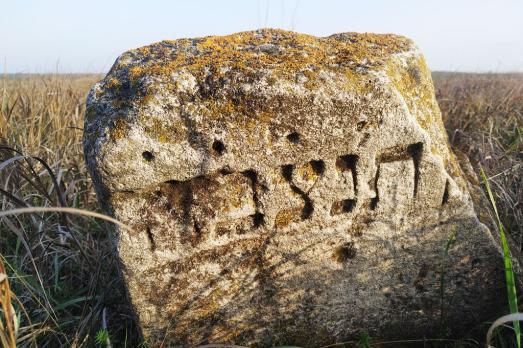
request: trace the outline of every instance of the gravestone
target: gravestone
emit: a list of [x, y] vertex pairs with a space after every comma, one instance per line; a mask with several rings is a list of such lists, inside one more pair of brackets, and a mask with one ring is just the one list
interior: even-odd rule
[[488, 228], [477, 219], [466, 178], [449, 146], [435, 97], [430, 73], [420, 52], [409, 39], [394, 35], [344, 33], [321, 38], [278, 30], [261, 30], [225, 36], [164, 41], [121, 54], [107, 76], [93, 87], [88, 98], [84, 138], [86, 160], [100, 201], [106, 210], [134, 231], [117, 229], [116, 240], [129, 293], [145, 337], [152, 343], [164, 342], [167, 346], [187, 346], [208, 343], [232, 343], [263, 347], [287, 342], [312, 347], [352, 338], [364, 329], [377, 337], [406, 338], [435, 336], [442, 327], [459, 334], [506, 305], [500, 252]]

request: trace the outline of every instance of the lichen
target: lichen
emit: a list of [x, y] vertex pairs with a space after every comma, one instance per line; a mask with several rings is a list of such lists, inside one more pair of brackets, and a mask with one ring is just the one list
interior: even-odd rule
[[445, 164], [449, 161], [448, 153], [449, 153], [444, 125], [441, 120], [441, 116], [440, 111], [434, 96], [434, 91], [430, 71], [422, 55], [414, 55], [409, 57], [401, 57], [391, 56], [388, 62], [386, 72], [393, 85], [401, 95], [411, 113], [416, 119], [421, 128], [427, 132], [431, 139], [431, 152], [436, 155], [442, 157]]
[[[268, 86], [274, 86], [278, 83], [282, 86], [296, 86], [297, 74], [302, 74], [305, 80], [301, 88], [313, 93], [320, 88], [332, 88], [331, 84], [322, 78], [322, 74], [332, 74], [344, 82], [337, 84], [337, 88], [363, 96], [372, 90], [372, 84], [368, 81], [370, 71], [382, 68], [391, 55], [410, 50], [413, 42], [403, 37], [389, 34], [340, 34], [322, 38], [275, 29], [265, 29], [224, 36], [214, 36], [195, 39], [182, 39], [171, 41], [164, 41], [126, 52], [121, 59], [125, 64], [119, 61], [105, 79], [105, 86], [113, 92], [112, 103], [115, 108], [133, 106], [143, 109], [158, 89], [173, 94], [187, 93], [180, 87], [183, 76], [190, 76], [199, 89], [199, 112], [209, 119], [232, 118], [245, 120], [245, 127], [252, 130], [260, 123], [266, 123], [282, 114], [277, 107], [267, 109], [266, 104], [274, 104], [271, 100], [255, 103], [244, 103], [253, 96], [235, 89], [242, 83], [252, 84], [262, 81]], [[171, 130], [153, 126], [151, 133], [160, 142], [172, 141]], [[285, 93], [296, 94], [294, 88], [287, 89]], [[173, 77], [181, 72], [177, 79]], [[147, 79], [147, 86], [142, 84]]]
[[278, 228], [283, 228], [289, 225], [290, 223], [295, 222], [300, 220], [301, 208], [295, 208], [293, 209], [289, 209], [280, 211], [276, 216], [275, 221], [275, 226]]
[[312, 181], [317, 179], [319, 175], [314, 169], [311, 163], [307, 163], [306, 165], [298, 167], [296, 171], [297, 176], [303, 180], [308, 181]]
[[114, 121], [114, 125], [111, 130], [109, 134], [110, 134], [110, 138], [114, 141], [121, 139], [122, 139], [126, 136], [127, 132], [127, 128], [125, 119], [121, 117], [119, 117]]
[[121, 86], [121, 82], [116, 78], [114, 77], [110, 77], [112, 78], [109, 78], [106, 84], [106, 87], [110, 89], [119, 88]]
[[[217, 78], [228, 74], [219, 67], [228, 67], [230, 72], [241, 72], [247, 76], [254, 74], [261, 69], [271, 69], [276, 77], [294, 81], [296, 72], [302, 71], [311, 82], [318, 79], [317, 73], [321, 70], [331, 70], [337, 72], [341, 69], [349, 73], [381, 66], [391, 54], [402, 52], [410, 48], [411, 44], [410, 40], [396, 35], [356, 34], [338, 35], [322, 38], [280, 30], [262, 30], [235, 34], [228, 36], [215, 36], [192, 40], [166, 41], [135, 50], [137, 64], [129, 68], [128, 78], [132, 81], [145, 76], [159, 76], [169, 80], [172, 73], [182, 68], [200, 79], [205, 77], [211, 71]], [[279, 53], [268, 53], [259, 50], [262, 45], [273, 45], [279, 48]], [[169, 46], [171, 50], [166, 53], [165, 46]]]

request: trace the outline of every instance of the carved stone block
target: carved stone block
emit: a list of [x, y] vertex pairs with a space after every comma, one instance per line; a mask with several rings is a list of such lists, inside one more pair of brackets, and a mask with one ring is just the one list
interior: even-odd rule
[[[262, 30], [225, 36], [165, 41], [123, 53], [105, 78], [92, 88], [88, 100], [85, 128], [85, 155], [99, 198], [106, 210], [133, 229], [134, 233], [117, 229], [116, 241], [130, 295], [145, 336], [151, 341], [179, 347], [207, 343], [232, 343], [263, 347], [284, 343], [312, 347], [342, 341], [365, 329], [378, 337], [429, 337], [439, 330], [442, 318], [457, 334], [504, 305], [503, 274], [498, 249], [488, 229], [477, 219], [465, 180], [450, 148], [435, 98], [430, 72], [414, 43], [400, 36], [346, 33], [323, 38], [276, 30]], [[452, 234], [457, 238], [445, 260], [441, 255]], [[442, 270], [446, 281], [441, 289]]]

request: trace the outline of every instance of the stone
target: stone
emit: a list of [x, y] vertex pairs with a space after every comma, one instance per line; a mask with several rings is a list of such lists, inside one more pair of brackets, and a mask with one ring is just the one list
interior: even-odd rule
[[465, 177], [449, 145], [435, 96], [430, 72], [418, 48], [409, 39], [394, 35], [344, 33], [322, 38], [279, 30], [260, 30], [224, 36], [164, 41], [121, 54], [106, 77], [92, 88], [88, 97], [84, 136], [85, 157], [99, 199], [105, 210], [133, 230], [117, 229], [115, 236], [124, 277], [143, 332], [149, 342], [178, 347], [209, 343], [232, 343], [260, 347], [286, 343], [314, 347], [353, 338], [364, 329], [375, 337], [408, 339], [435, 336], [444, 327], [459, 335], [506, 306], [502, 264], [498, 244], [488, 228], [478, 220]]

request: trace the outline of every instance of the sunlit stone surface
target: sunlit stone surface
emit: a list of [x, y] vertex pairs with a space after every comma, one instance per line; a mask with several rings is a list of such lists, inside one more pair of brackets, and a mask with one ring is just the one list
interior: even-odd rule
[[[232, 343], [265, 347], [283, 343], [314, 347], [350, 338], [364, 329], [376, 337], [431, 337], [444, 325], [455, 333], [468, 329], [504, 304], [503, 275], [498, 250], [489, 230], [477, 219], [464, 176], [450, 148], [435, 98], [431, 76], [422, 56], [411, 41], [401, 36], [347, 33], [321, 38], [277, 30], [264, 30], [219, 37], [165, 41], [123, 53], [105, 78], [90, 91], [85, 126], [85, 156], [100, 200], [107, 211], [136, 231], [117, 230], [117, 243], [127, 286], [145, 336], [154, 344], [163, 341], [168, 347], [210, 343]], [[456, 237], [447, 257], [443, 252], [450, 237]]]

